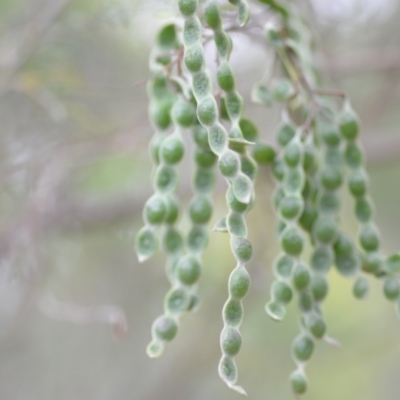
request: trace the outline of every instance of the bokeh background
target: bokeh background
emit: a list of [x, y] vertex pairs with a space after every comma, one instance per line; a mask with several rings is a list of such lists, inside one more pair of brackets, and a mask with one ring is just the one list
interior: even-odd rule
[[[163, 297], [168, 288], [162, 254], [140, 266], [133, 250], [134, 236], [142, 224], [141, 207], [152, 191], [150, 180], [151, 163], [146, 148], [153, 131], [147, 118], [146, 99], [147, 60], [157, 28], [174, 16], [173, 0], [0, 0], [0, 400], [174, 400], [239, 399], [239, 395], [227, 389], [217, 376], [222, 307], [227, 295], [227, 279], [233, 264], [226, 235], [214, 233], [204, 257], [204, 270], [199, 289], [204, 301], [199, 311], [184, 317], [176, 340], [171, 343], [161, 359], [151, 360], [145, 354], [152, 322], [162, 311]], [[400, 3], [396, 0], [296, 0], [317, 39], [319, 65], [325, 77], [325, 86], [347, 90], [362, 121], [362, 140], [367, 152], [371, 186], [385, 250], [390, 252], [400, 248]], [[371, 281], [372, 289], [369, 298], [359, 302], [351, 296], [351, 282], [331, 271], [331, 290], [324, 309], [330, 332], [342, 345], [340, 350], [320, 342], [307, 369], [310, 385], [306, 400], [397, 400], [400, 396], [400, 325], [393, 305], [383, 299], [380, 282]], [[250, 235], [256, 253], [249, 267], [254, 284], [244, 303], [246, 311], [242, 328], [244, 342], [238, 358], [239, 382], [247, 389], [250, 399], [286, 400], [292, 397], [286, 378], [294, 368], [289, 349], [298, 329], [294, 304], [290, 306], [287, 318], [280, 325], [270, 320], [263, 311], [272, 277], [271, 263], [278, 250], [270, 198], [274, 187], [267, 167], [258, 175], [258, 203], [249, 215]], [[263, 138], [273, 141], [273, 131], [279, 120], [279, 108], [266, 110], [250, 104], [251, 84], [262, 77], [269, 57], [261, 43], [235, 33], [232, 61], [246, 105], [246, 115], [256, 120]], [[350, 233], [358, 232], [350, 197], [344, 194], [342, 222]], [[182, 167], [180, 192], [184, 204], [190, 197], [190, 156], [188, 152]], [[225, 213], [223, 180], [216, 189], [214, 222]]]

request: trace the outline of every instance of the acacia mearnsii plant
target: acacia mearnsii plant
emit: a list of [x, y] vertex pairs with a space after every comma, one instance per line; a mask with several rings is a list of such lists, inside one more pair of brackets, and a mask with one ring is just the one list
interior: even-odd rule
[[[240, 330], [243, 314], [243, 300], [250, 288], [250, 277], [245, 267], [252, 257], [252, 246], [247, 237], [246, 215], [256, 200], [254, 186], [259, 165], [269, 164], [276, 186], [273, 196], [273, 203], [277, 218], [277, 234], [281, 249], [271, 266], [275, 277], [265, 309], [267, 314], [278, 322], [285, 317], [287, 303], [295, 299], [297, 303], [300, 331], [292, 342], [291, 352], [295, 367], [290, 376], [290, 384], [295, 395], [304, 394], [307, 388], [305, 365], [311, 357], [318, 341], [335, 342], [328, 335], [322, 305], [329, 291], [328, 272], [332, 267], [353, 281], [353, 295], [360, 300], [367, 295], [369, 286], [366, 274], [381, 280], [383, 294], [388, 300], [399, 304], [400, 287], [397, 275], [400, 270], [400, 254], [384, 255], [381, 249], [379, 231], [373, 220], [373, 203], [368, 193], [368, 177], [365, 167], [364, 153], [359, 141], [359, 121], [345, 93], [339, 90], [325, 89], [313, 59], [314, 47], [312, 35], [293, 4], [279, 3], [274, 0], [260, 0], [251, 6], [244, 0], [215, 1], [177, 0], [176, 18], [159, 30], [150, 59], [150, 78], [148, 83], [149, 115], [155, 132], [149, 146], [154, 166], [151, 176], [154, 192], [143, 207], [144, 226], [136, 236], [136, 251], [141, 262], [150, 258], [161, 248], [166, 256], [166, 272], [171, 286], [164, 299], [164, 311], [153, 323], [147, 352], [150, 357], [160, 357], [167, 343], [176, 337], [182, 315], [195, 310], [199, 303], [197, 288], [202, 268], [202, 254], [206, 247], [211, 233], [208, 225], [213, 211], [212, 195], [218, 173], [225, 178], [227, 185], [226, 200], [228, 213], [220, 218], [212, 230], [227, 233], [236, 262], [228, 280], [228, 297], [222, 310], [223, 328], [220, 336], [221, 358], [218, 369], [220, 377], [231, 388], [243, 394], [245, 389], [237, 385], [238, 373], [234, 358], [240, 350], [242, 341]], [[230, 33], [239, 29], [244, 32], [257, 32], [277, 58], [273, 74], [266, 82], [253, 82], [252, 98], [266, 108], [277, 102], [282, 108], [281, 121], [275, 132], [277, 148], [263, 141], [254, 123], [244, 116], [243, 98], [237, 90], [230, 60], [233, 44]], [[177, 168], [185, 153], [184, 137], [190, 137], [194, 145], [192, 186], [194, 195], [184, 212], [175, 194], [179, 179]], [[352, 238], [342, 230], [339, 219], [341, 186], [346, 186], [354, 201], [354, 214], [359, 223], [358, 238]], [[214, 77], [207, 64], [203, 45], [211, 40], [215, 43], [218, 66]], [[187, 213], [190, 223], [187, 231], [182, 231], [178, 221], [183, 212]], [[304, 246], [312, 246], [310, 260], [303, 257]]]

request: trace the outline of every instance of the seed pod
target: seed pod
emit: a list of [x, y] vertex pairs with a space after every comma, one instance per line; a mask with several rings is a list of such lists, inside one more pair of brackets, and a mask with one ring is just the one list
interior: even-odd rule
[[333, 262], [333, 255], [330, 246], [317, 246], [313, 251], [311, 258], [311, 267], [314, 272], [326, 274], [329, 270]]
[[196, 12], [197, 6], [197, 0], [178, 0], [178, 4], [179, 10], [182, 15], [187, 17], [191, 16]]
[[339, 123], [342, 136], [347, 140], [354, 140], [358, 136], [359, 130], [359, 126], [358, 119], [356, 115], [352, 109], [349, 103], [346, 102], [344, 109], [339, 118]]
[[295, 169], [290, 169], [285, 175], [284, 177], [283, 184], [284, 189], [287, 194], [292, 194], [301, 193], [305, 183], [305, 178], [303, 170], [299, 168], [293, 168]]
[[196, 43], [191, 46], [191, 47], [187, 49], [184, 55], [184, 61], [187, 68], [191, 73], [195, 73], [200, 71], [204, 68], [205, 64], [205, 58], [203, 48], [201, 44], [202, 43]]
[[252, 247], [250, 242], [246, 239], [242, 237], [233, 237], [231, 240], [231, 244], [232, 250], [235, 256], [239, 262], [244, 263], [248, 262], [251, 259], [252, 255]]
[[366, 194], [368, 182], [368, 179], [364, 171], [360, 169], [361, 170], [356, 170], [351, 173], [349, 180], [348, 185], [350, 192], [354, 197], [358, 197], [363, 196]]
[[327, 281], [322, 275], [313, 275], [311, 279], [311, 285], [313, 297], [314, 297], [315, 301], [320, 302], [325, 298], [328, 292], [329, 288]]
[[323, 170], [321, 178], [321, 182], [324, 188], [328, 190], [337, 190], [342, 184], [343, 179], [340, 170], [334, 168], [328, 167]]
[[197, 115], [199, 120], [202, 125], [207, 127], [214, 125], [217, 120], [218, 112], [217, 105], [215, 99], [211, 96], [207, 96], [201, 100], [198, 104], [197, 109]]
[[286, 283], [282, 281], [275, 281], [271, 289], [271, 293], [272, 297], [275, 301], [280, 303], [285, 304], [289, 303], [291, 300], [293, 295], [291, 287]]
[[229, 280], [229, 292], [231, 296], [237, 299], [241, 299], [245, 297], [250, 287], [250, 277], [246, 269], [242, 268], [236, 268], [231, 274]]
[[138, 256], [139, 262], [142, 262], [150, 258], [157, 251], [158, 247], [158, 240], [153, 230], [147, 227], [143, 227], [138, 233], [136, 237], [135, 244], [135, 250]]
[[[363, 261], [363, 270], [370, 273], [377, 274], [381, 270], [383, 262], [382, 261], [382, 257], [377, 253], [372, 252], [368, 252], [363, 255], [364, 256]], [[396, 271], [391, 271], [390, 268], [387, 269], [391, 272], [395, 272]]]
[[146, 203], [144, 209], [144, 218], [147, 223], [153, 225], [157, 225], [163, 223], [164, 220], [167, 213], [167, 208], [166, 203], [163, 196], [152, 196]]
[[290, 195], [292, 196], [284, 197], [279, 203], [279, 209], [281, 218], [286, 219], [298, 219], [303, 210], [304, 204], [303, 200], [300, 196]]
[[218, 166], [220, 171], [223, 176], [228, 177], [232, 177], [236, 176], [239, 170], [240, 166], [240, 161], [238, 155], [234, 152], [228, 149], [227, 150], [223, 152], [219, 158], [218, 162]]
[[212, 212], [212, 205], [210, 201], [207, 197], [199, 195], [191, 201], [191, 203], [189, 206], [189, 214], [191, 219], [193, 223], [198, 224], [205, 224], [210, 220]]
[[176, 335], [178, 328], [177, 324], [173, 319], [169, 317], [162, 316], [155, 320], [155, 321], [153, 325], [154, 336], [158, 338], [160, 340], [167, 341], [171, 341]]
[[[224, 63], [218, 68], [217, 73], [217, 79], [219, 87], [223, 90], [227, 92], [235, 90], [235, 81], [232, 69], [231, 68], [228, 63]], [[229, 114], [229, 110], [228, 105], [226, 105], [228, 110]]]
[[351, 168], [357, 169], [358, 168], [362, 167], [364, 162], [364, 157], [363, 152], [359, 146], [356, 142], [351, 142], [347, 143], [344, 155], [345, 160], [347, 165]]
[[208, 240], [209, 236], [207, 231], [206, 228], [199, 226], [194, 226], [190, 231], [188, 236], [187, 243], [190, 252], [195, 253], [201, 253], [206, 247], [208, 243]]
[[250, 202], [252, 197], [253, 187], [252, 182], [248, 176], [242, 173], [237, 175], [236, 175], [233, 180], [232, 189], [235, 197], [241, 202], [246, 204]]
[[[250, 120], [245, 118], [241, 118], [239, 122], [239, 126], [242, 133], [244, 139], [250, 142], [256, 142], [257, 139], [259, 135], [258, 130], [255, 124]], [[273, 152], [274, 152], [272, 148], [271, 148]]]
[[227, 202], [228, 205], [231, 210], [239, 213], [243, 213], [246, 212], [249, 207], [249, 205], [241, 202], [237, 200], [233, 192], [232, 188], [229, 188], [226, 194], [226, 198]]
[[172, 135], [163, 141], [160, 147], [161, 159], [167, 164], [171, 164], [171, 165], [179, 163], [182, 159], [184, 154], [184, 144], [181, 138], [177, 135]]
[[178, 277], [181, 283], [187, 285], [193, 285], [197, 281], [199, 277], [201, 272], [201, 268], [200, 264], [196, 258], [192, 256], [188, 256], [180, 260], [177, 267]]
[[155, 175], [155, 188], [161, 193], [166, 194], [170, 193], [174, 191], [178, 184], [178, 176], [176, 171], [173, 167], [166, 165], [160, 165], [157, 169]]
[[303, 251], [304, 238], [300, 230], [296, 227], [290, 227], [284, 231], [281, 237], [281, 245], [283, 249], [287, 254], [295, 256], [299, 255]]
[[340, 206], [340, 201], [338, 193], [335, 191], [329, 191], [321, 194], [321, 196], [318, 201], [319, 209], [321, 213], [326, 215], [328, 214], [335, 215], [339, 212]]
[[174, 228], [170, 227], [171, 228], [168, 228], [164, 234], [163, 239], [163, 247], [166, 253], [172, 255], [177, 255], [183, 250], [184, 242], [183, 238], [180, 232]]
[[230, 212], [228, 215], [227, 220], [227, 227], [230, 234], [235, 236], [246, 237], [247, 235], [247, 228], [243, 215], [239, 213], [234, 212]]
[[364, 222], [362, 223], [368, 222], [372, 219], [373, 213], [373, 208], [372, 203], [368, 197], [361, 197], [356, 199], [355, 209], [355, 213], [357, 218], [359, 222]]
[[391, 273], [396, 273], [400, 272], [400, 254], [396, 253], [393, 254], [386, 258], [385, 263], [386, 269]]
[[267, 144], [257, 143], [253, 151], [253, 156], [255, 160], [258, 164], [263, 165], [269, 164], [273, 162], [276, 156], [276, 152], [275, 151], [271, 146]]
[[308, 313], [312, 311], [313, 307], [313, 299], [312, 295], [310, 291], [306, 290], [299, 293], [298, 298], [298, 306], [300, 310], [301, 313]]
[[209, 169], [199, 169], [195, 172], [194, 181], [194, 187], [197, 193], [203, 194], [207, 194], [211, 192], [213, 189], [215, 185], [216, 179], [214, 171]]
[[393, 276], [389, 276], [389, 277], [385, 279], [383, 288], [385, 297], [389, 300], [393, 301], [398, 299], [400, 295], [400, 286], [399, 282], [397, 278]]
[[376, 251], [379, 247], [380, 241], [378, 232], [375, 226], [371, 224], [367, 224], [360, 227], [359, 237], [360, 243], [362, 247], [365, 251]]
[[181, 99], [176, 101], [173, 106], [171, 110], [171, 117], [175, 124], [176, 124], [183, 128], [188, 128], [192, 126], [195, 122], [196, 118], [196, 114], [194, 106], [189, 102]]
[[213, 30], [217, 30], [221, 29], [221, 18], [219, 10], [217, 4], [214, 2], [208, 2], [204, 10], [204, 14], [205, 20], [208, 26]]
[[314, 343], [312, 339], [308, 336], [304, 335], [300, 335], [294, 340], [292, 349], [294, 357], [294, 358], [300, 362], [304, 362], [308, 360], [311, 356], [313, 352], [314, 348]]
[[209, 150], [205, 150], [200, 148], [196, 149], [195, 156], [196, 165], [202, 168], [210, 168], [214, 166], [217, 160], [217, 158], [215, 154]]
[[307, 325], [311, 334], [312, 334], [314, 338], [319, 339], [320, 339], [325, 335], [326, 329], [326, 325], [324, 321], [320, 316], [314, 315], [310, 315], [307, 321]]
[[221, 333], [220, 341], [222, 350], [225, 355], [232, 357], [238, 354], [241, 346], [242, 340], [241, 336], [239, 332], [236, 328], [228, 327], [224, 327]]
[[165, 298], [165, 308], [169, 314], [179, 315], [187, 310], [190, 305], [191, 299], [188, 292], [184, 288], [180, 287], [172, 287], [168, 292]]
[[337, 228], [336, 223], [333, 218], [326, 216], [320, 216], [316, 221], [314, 225], [314, 233], [315, 239], [319, 242], [323, 244], [327, 244], [332, 243], [336, 236], [337, 232]]
[[270, 301], [270, 302], [266, 304], [265, 309], [266, 313], [273, 319], [277, 321], [281, 321], [285, 316], [286, 314], [286, 310], [283, 304], [277, 301]]
[[302, 214], [299, 220], [299, 222], [302, 228], [307, 231], [311, 232], [313, 227], [313, 225], [318, 215], [316, 210], [313, 204], [309, 203], [306, 203]]
[[293, 277], [293, 283], [295, 287], [298, 291], [301, 291], [307, 288], [309, 284], [310, 280], [310, 274], [307, 268], [304, 264], [298, 264], [294, 270]]
[[353, 276], [359, 271], [360, 267], [360, 263], [359, 259], [356, 254], [350, 253], [352, 254], [344, 255], [336, 255], [335, 260], [335, 262], [336, 266], [341, 274], [345, 276]]
[[224, 324], [233, 327], [237, 327], [241, 324], [243, 316], [243, 308], [241, 303], [240, 300], [232, 299], [228, 299], [228, 300], [225, 304], [223, 310], [223, 314]]
[[296, 132], [294, 127], [291, 125], [287, 123], [282, 123], [278, 128], [276, 135], [278, 143], [281, 147], [285, 147], [294, 137]]
[[295, 142], [296, 143], [291, 143], [286, 146], [284, 153], [284, 160], [287, 166], [291, 167], [295, 167], [298, 166], [301, 160], [302, 152], [302, 147], [299, 143]]
[[275, 275], [279, 278], [285, 279], [290, 277], [294, 268], [295, 263], [293, 258], [283, 253], [278, 256], [274, 262], [274, 267], [273, 267]]
[[363, 277], [359, 277], [355, 282], [353, 286], [353, 295], [358, 299], [364, 299], [367, 295], [369, 291], [369, 281]]
[[303, 372], [299, 370], [293, 372], [290, 376], [290, 381], [291, 387], [292, 389], [295, 394], [300, 395], [305, 393], [307, 389], [307, 381], [305, 376]]

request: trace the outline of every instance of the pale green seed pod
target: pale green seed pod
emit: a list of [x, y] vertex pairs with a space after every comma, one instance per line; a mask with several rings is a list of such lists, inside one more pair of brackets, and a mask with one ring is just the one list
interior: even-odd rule
[[294, 359], [299, 363], [307, 361], [311, 356], [314, 350], [314, 342], [312, 338], [306, 335], [302, 334], [301, 333], [294, 341], [292, 347], [292, 351]]
[[290, 376], [290, 382], [292, 390], [296, 395], [300, 395], [305, 393], [307, 389], [307, 380], [305, 375], [302, 371], [298, 370], [293, 372]]
[[158, 249], [159, 245], [158, 243], [158, 239], [153, 230], [147, 227], [143, 227], [138, 233], [136, 237], [135, 244], [135, 249], [138, 256], [139, 262], [143, 262], [153, 256]]
[[353, 295], [358, 299], [363, 299], [368, 295], [369, 289], [369, 282], [366, 278], [362, 277], [359, 277], [355, 282], [353, 286]]

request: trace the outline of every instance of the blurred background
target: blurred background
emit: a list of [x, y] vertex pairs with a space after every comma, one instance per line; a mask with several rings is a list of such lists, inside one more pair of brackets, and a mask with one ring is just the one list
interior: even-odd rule
[[[184, 317], [176, 340], [169, 344], [162, 358], [154, 361], [146, 357], [145, 348], [150, 339], [151, 322], [162, 312], [163, 297], [168, 288], [162, 254], [140, 266], [133, 249], [134, 237], [142, 223], [141, 208], [152, 192], [150, 178], [151, 164], [146, 148], [153, 132], [147, 117], [147, 61], [157, 28], [174, 16], [173, 1], [142, 0], [0, 0], [0, 400], [173, 400], [240, 399], [218, 379], [219, 335], [222, 327], [221, 310], [227, 296], [227, 279], [234, 264], [226, 235], [214, 233], [204, 257], [204, 272], [199, 288], [204, 303], [198, 312]], [[325, 86], [347, 90], [362, 121], [362, 140], [368, 156], [368, 169], [385, 251], [400, 249], [400, 3], [396, 0], [297, 0], [317, 40], [319, 65], [325, 77]], [[398, 400], [400, 391], [400, 325], [393, 306], [383, 299], [380, 283], [373, 281], [369, 298], [359, 302], [350, 295], [352, 282], [330, 272], [331, 290], [324, 309], [330, 334], [342, 344], [340, 350], [320, 342], [307, 368], [310, 385], [306, 400]], [[242, 328], [244, 342], [238, 358], [239, 383], [246, 388], [251, 399], [287, 400], [292, 397], [286, 378], [294, 368], [289, 349], [298, 330], [295, 306], [291, 304], [287, 318], [280, 325], [270, 320], [263, 311], [272, 277], [271, 262], [279, 250], [274, 233], [275, 219], [271, 206], [272, 181], [268, 169], [261, 169], [257, 185], [258, 203], [248, 216], [255, 255], [248, 267], [254, 283], [244, 302], [246, 311]], [[235, 34], [232, 61], [246, 105], [246, 116], [255, 119], [263, 137], [272, 141], [274, 129], [279, 121], [279, 109], [266, 110], [250, 104], [251, 84], [261, 78], [270, 59], [261, 42]], [[342, 222], [350, 233], [357, 234], [351, 198], [344, 193]], [[182, 165], [180, 192], [184, 204], [190, 197], [190, 153]], [[224, 197], [225, 185], [222, 180], [216, 189], [213, 223], [225, 213]]]

